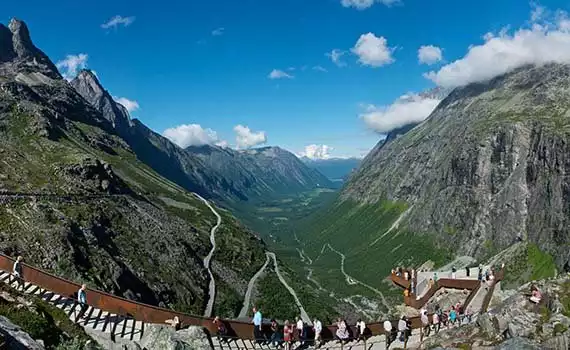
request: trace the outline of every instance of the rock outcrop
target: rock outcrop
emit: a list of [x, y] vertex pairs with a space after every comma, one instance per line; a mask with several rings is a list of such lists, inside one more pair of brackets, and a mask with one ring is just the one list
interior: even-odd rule
[[0, 334], [3, 338], [6, 343], [7, 349], [20, 350], [43, 350], [45, 349], [44, 345], [38, 342], [33, 339], [18, 326], [12, 323], [10, 320], [3, 316], [0, 316]]
[[427, 338], [424, 344], [429, 348], [437, 345], [445, 347], [454, 347], [460, 344], [471, 344], [473, 349], [518, 349], [536, 349], [567, 350], [570, 337], [570, 306], [570, 274], [560, 278], [533, 282], [542, 292], [544, 297], [541, 303], [537, 305], [530, 302], [527, 294], [530, 290], [530, 285], [524, 285], [513, 295], [504, 300], [487, 313], [478, 316], [476, 323], [455, 328], [440, 333]]

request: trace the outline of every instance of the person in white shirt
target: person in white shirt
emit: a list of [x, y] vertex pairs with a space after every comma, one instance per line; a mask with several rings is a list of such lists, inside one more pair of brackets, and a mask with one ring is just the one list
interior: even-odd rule
[[400, 333], [400, 340], [404, 343], [407, 337], [407, 326], [406, 317], [404, 316], [402, 316], [398, 323], [398, 330]]
[[390, 345], [393, 341], [392, 331], [393, 329], [392, 324], [390, 321], [386, 320], [383, 324], [385, 335], [386, 349], [388, 349]]
[[21, 288], [23, 291], [24, 289], [23, 268], [22, 261], [23, 261], [23, 257], [22, 256], [18, 256], [13, 266], [13, 270], [12, 273], [17, 283], [17, 290]]
[[316, 319], [314, 319], [313, 324], [313, 328], [315, 336], [314, 340], [314, 344], [317, 348], [321, 346], [322, 339], [321, 335], [322, 329], [322, 324], [320, 320]]
[[358, 333], [357, 340], [364, 340], [365, 338], [364, 334], [365, 332], [366, 326], [365, 322], [360, 319], [359, 319], [356, 324], [356, 329], [357, 327]]
[[426, 309], [425, 308], [420, 310], [420, 317], [422, 324], [422, 339], [423, 337], [424, 336], [429, 336], [430, 332], [431, 332], [429, 319], [428, 314]]
[[296, 328], [298, 333], [298, 339], [301, 345], [305, 344], [304, 343], [304, 324], [301, 318], [299, 316], [296, 324]]

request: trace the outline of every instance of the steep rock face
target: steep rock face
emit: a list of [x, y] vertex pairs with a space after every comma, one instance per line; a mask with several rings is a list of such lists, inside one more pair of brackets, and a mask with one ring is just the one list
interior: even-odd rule
[[105, 118], [118, 130], [124, 130], [132, 125], [129, 114], [125, 107], [115, 101], [109, 93], [102, 86], [92, 71], [86, 70], [82, 70], [71, 82], [71, 84], [82, 97], [86, 99], [89, 103], [102, 113]]
[[12, 19], [7, 28], [0, 24], [0, 72], [4, 75], [13, 75], [19, 72], [38, 72], [54, 79], [59, 79], [61, 77], [56, 67], [42, 51], [35, 47], [31, 39], [29, 31], [25, 23], [17, 19]]
[[443, 101], [426, 121], [390, 143], [377, 146], [364, 160], [361, 167], [344, 189], [342, 199], [351, 199], [364, 203], [373, 203], [383, 199], [406, 202], [410, 205], [400, 225], [415, 233], [434, 234], [462, 254], [481, 256], [508, 246], [520, 231], [547, 252], [554, 254], [559, 268], [567, 265], [570, 258], [568, 225], [570, 216], [570, 183], [566, 175], [570, 171], [569, 146], [570, 117], [567, 112], [570, 102], [570, 66], [552, 64], [539, 67], [524, 67], [485, 83], [474, 84], [455, 90]]

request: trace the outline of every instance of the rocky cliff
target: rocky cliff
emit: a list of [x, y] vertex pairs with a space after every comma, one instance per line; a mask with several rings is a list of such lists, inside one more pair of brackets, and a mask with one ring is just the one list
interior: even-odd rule
[[383, 200], [406, 203], [407, 208], [397, 227], [422, 235], [429, 234], [458, 253], [479, 257], [491, 254], [510, 245], [519, 233], [545, 251], [553, 255], [559, 268], [570, 269], [570, 232], [568, 228], [570, 213], [569, 181], [567, 175], [570, 170], [570, 118], [568, 111], [570, 104], [570, 65], [551, 64], [538, 67], [527, 66], [488, 81], [456, 89], [442, 102], [425, 122], [389, 143], [376, 147], [364, 160], [361, 167], [344, 189], [341, 198], [362, 203], [376, 203]]
[[[208, 298], [209, 275], [202, 261], [210, 250], [210, 230], [216, 223], [216, 217], [206, 205], [187, 190], [160, 175], [137, 158], [127, 139], [118, 132], [117, 125], [128, 125], [128, 115], [121, 108], [114, 109], [108, 94], [85, 81], [78, 87], [96, 92], [98, 106], [122, 113], [122, 117], [113, 119], [92, 106], [55, 70], [52, 63], [32, 44], [25, 23], [13, 20], [10, 25], [13, 45], [0, 46], [0, 144], [0, 250], [9, 255], [23, 255], [28, 263], [79, 282], [86, 282], [96, 288], [143, 302], [201, 314]], [[231, 316], [240, 309], [246, 282], [265, 261], [263, 243], [242, 226], [228, 212], [220, 211], [222, 222], [216, 237], [217, 248], [212, 259], [217, 288], [214, 312]], [[7, 41], [6, 28], [1, 26], [0, 30], [2, 43]]]

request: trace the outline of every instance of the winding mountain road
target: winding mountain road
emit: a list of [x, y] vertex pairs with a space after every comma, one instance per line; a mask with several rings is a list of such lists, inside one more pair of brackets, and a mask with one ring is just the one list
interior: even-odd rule
[[208, 272], [210, 277], [209, 286], [209, 297], [206, 308], [204, 314], [205, 317], [211, 317], [212, 312], [215, 299], [216, 290], [215, 279], [210, 267], [211, 260], [216, 248], [215, 235], [222, 221], [221, 217], [218, 213], [213, 207], [207, 200], [196, 193], [192, 193], [207, 206], [217, 218], [217, 222], [215, 226], [213, 226], [210, 232], [210, 240], [212, 248], [208, 254], [204, 259], [204, 265]]
[[251, 296], [253, 288], [254, 287], [257, 280], [265, 270], [267, 267], [270, 261], [270, 256], [266, 254], [266, 260], [263, 266], [255, 274], [248, 283], [248, 286], [246, 291], [242, 308], [238, 316], [240, 318], [245, 317], [247, 316], [247, 312], [249, 308]]
[[295, 292], [293, 288], [291, 288], [281, 274], [279, 269], [275, 254], [272, 252], [266, 252], [267, 256], [272, 258], [274, 263], [275, 271], [280, 281], [293, 297], [295, 302], [299, 309], [301, 314], [300, 315], [302, 320], [307, 324], [312, 325], [312, 322], [309, 316], [306, 312], [298, 297]]
[[381, 301], [388, 310], [392, 310], [390, 306], [387, 302], [382, 292], [375, 288], [363, 282], [356, 279], [345, 272], [345, 260], [346, 258], [344, 254], [335, 249], [328, 243], [323, 246], [322, 252], [326, 246], [332, 251], [337, 254], [341, 257], [341, 272], [345, 277], [347, 284], [352, 285], [359, 284], [375, 293], [380, 296]]

